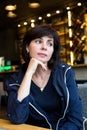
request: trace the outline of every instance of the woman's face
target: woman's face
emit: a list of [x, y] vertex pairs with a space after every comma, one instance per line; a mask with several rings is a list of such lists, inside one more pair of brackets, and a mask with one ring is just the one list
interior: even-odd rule
[[29, 50], [29, 56], [33, 58], [37, 58], [36, 59], [41, 61], [42, 62], [47, 64], [51, 57], [53, 53], [54, 49], [54, 39], [47, 36], [42, 36], [44, 37], [38, 38], [36, 39], [31, 41], [30, 43], [26, 48], [28, 52]]

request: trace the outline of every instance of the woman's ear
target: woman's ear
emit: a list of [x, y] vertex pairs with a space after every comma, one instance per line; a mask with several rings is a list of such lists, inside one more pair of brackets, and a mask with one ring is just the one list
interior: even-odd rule
[[26, 50], [28, 54], [29, 53], [29, 49], [27, 44], [26, 46]]

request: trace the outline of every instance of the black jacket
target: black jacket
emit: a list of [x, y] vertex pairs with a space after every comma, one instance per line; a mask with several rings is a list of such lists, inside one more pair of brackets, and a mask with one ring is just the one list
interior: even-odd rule
[[[61, 111], [61, 116], [56, 125], [56, 130], [81, 130], [82, 128], [83, 119], [82, 116], [82, 105], [81, 100], [78, 94], [78, 89], [74, 78], [74, 74], [72, 68], [66, 64], [62, 63], [60, 63], [54, 68], [53, 73], [53, 85], [55, 88], [57, 92], [61, 97], [62, 110]], [[27, 68], [25, 64], [21, 69], [17, 76], [17, 74], [12, 75], [10, 79], [6, 81], [6, 84], [5, 89], [7, 90], [8, 94], [8, 116], [11, 121], [12, 122], [18, 124], [22, 123], [26, 123], [28, 121], [30, 112], [32, 112], [36, 120], [43, 120], [43, 118], [46, 122], [46, 125], [44, 126], [42, 124], [42, 127], [48, 127], [51, 129], [52, 129], [52, 125], [50, 123], [49, 119], [47, 115], [36, 103], [34, 99], [31, 94], [26, 97], [22, 102], [19, 102], [17, 99], [17, 91], [23, 78], [25, 72]]]

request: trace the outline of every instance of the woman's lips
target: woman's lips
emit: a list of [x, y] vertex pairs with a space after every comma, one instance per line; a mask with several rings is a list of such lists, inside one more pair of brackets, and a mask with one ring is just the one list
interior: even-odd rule
[[38, 53], [38, 55], [42, 57], [46, 57], [48, 55], [44, 53]]

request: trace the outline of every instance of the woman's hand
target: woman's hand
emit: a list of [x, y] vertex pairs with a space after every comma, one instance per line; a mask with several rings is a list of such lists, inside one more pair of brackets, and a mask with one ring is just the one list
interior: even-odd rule
[[34, 58], [31, 58], [30, 62], [29, 63], [28, 67], [23, 79], [18, 91], [18, 100], [21, 102], [24, 98], [28, 96], [30, 92], [31, 80], [33, 75], [36, 71], [37, 67], [41, 66], [40, 67], [44, 70], [47, 70], [46, 66], [44, 65], [46, 64], [44, 64], [40, 61]]
[[44, 64], [40, 61], [34, 58], [31, 58], [31, 59], [28, 66], [28, 70], [32, 71], [32, 74], [34, 74], [38, 66], [41, 66], [43, 70], [47, 70], [46, 66], [44, 65], [46, 64]]

